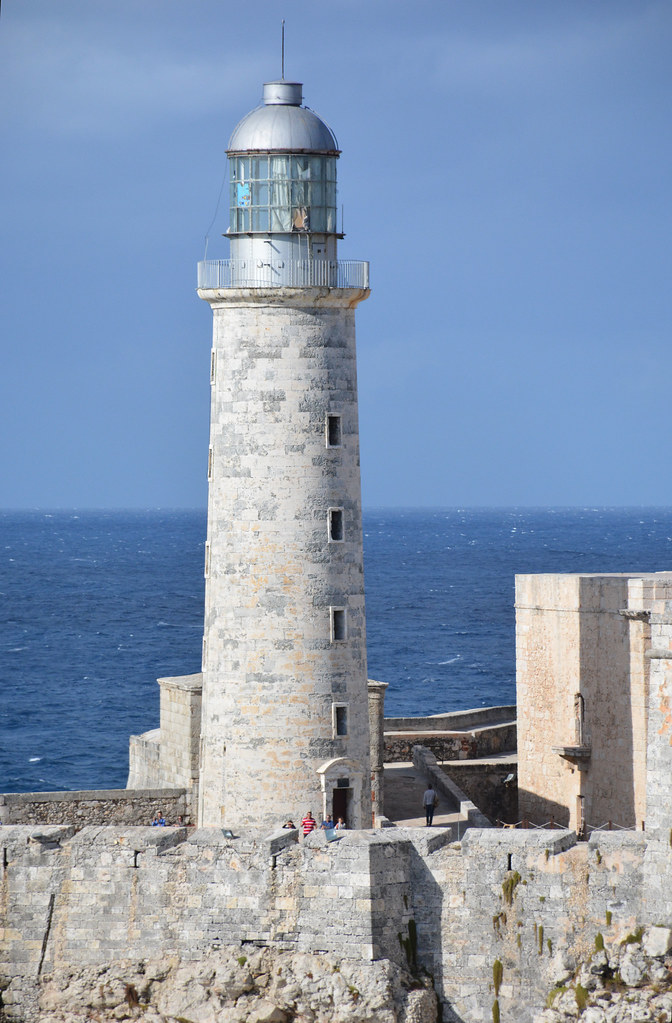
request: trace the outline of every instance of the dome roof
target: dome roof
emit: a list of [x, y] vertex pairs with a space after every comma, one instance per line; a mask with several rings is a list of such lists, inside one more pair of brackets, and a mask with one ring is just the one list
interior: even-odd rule
[[338, 143], [331, 129], [312, 111], [300, 105], [302, 100], [302, 84], [282, 80], [264, 84], [263, 104], [250, 112], [236, 126], [229, 141], [227, 153], [252, 151], [262, 152], [277, 151], [339, 153]]

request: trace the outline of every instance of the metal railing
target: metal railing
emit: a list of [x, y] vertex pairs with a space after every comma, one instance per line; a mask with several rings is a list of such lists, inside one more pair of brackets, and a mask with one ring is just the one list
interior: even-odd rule
[[[541, 824], [536, 824], [525, 818], [514, 823], [507, 822], [496, 818], [495, 825], [502, 828], [539, 830], [543, 829], [556, 830], [571, 830], [568, 825], [561, 825], [551, 816], [550, 820]], [[622, 826], [610, 820], [600, 825], [585, 824], [576, 831], [579, 840], [584, 839], [592, 833], [603, 831], [624, 831], [633, 832], [638, 830], [636, 825], [628, 826]], [[644, 829], [644, 822], [642, 822], [642, 832]]]
[[369, 288], [369, 263], [365, 261], [345, 260], [282, 260], [271, 263], [256, 260], [225, 259], [198, 262], [198, 288], [206, 290], [226, 288], [302, 287]]

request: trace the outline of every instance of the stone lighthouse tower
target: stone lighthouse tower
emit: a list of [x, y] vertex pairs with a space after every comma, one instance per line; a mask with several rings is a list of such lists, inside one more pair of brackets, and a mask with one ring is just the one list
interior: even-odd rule
[[264, 84], [263, 103], [239, 122], [228, 145], [230, 181], [230, 259], [200, 263], [198, 293], [213, 309], [208, 521], [198, 824], [274, 826], [308, 811], [345, 817], [349, 827], [371, 827], [371, 802], [354, 309], [368, 294], [368, 263], [339, 261], [336, 192], [337, 141], [325, 122], [302, 104], [302, 85], [282, 80]]

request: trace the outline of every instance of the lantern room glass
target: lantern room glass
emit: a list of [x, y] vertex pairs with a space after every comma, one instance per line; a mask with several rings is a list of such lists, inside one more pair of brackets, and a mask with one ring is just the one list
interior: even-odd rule
[[230, 181], [230, 233], [307, 233], [336, 234], [337, 189], [336, 184], [336, 157], [313, 154], [270, 155], [229, 157]]

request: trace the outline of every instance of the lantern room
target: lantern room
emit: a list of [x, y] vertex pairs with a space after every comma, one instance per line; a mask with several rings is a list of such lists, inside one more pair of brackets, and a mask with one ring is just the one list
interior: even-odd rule
[[232, 272], [240, 284], [267, 276], [270, 285], [330, 284], [330, 268], [335, 271], [337, 254], [337, 194], [336, 163], [340, 152], [333, 132], [314, 112], [302, 106], [302, 84], [282, 80], [266, 83], [263, 88], [263, 103], [240, 121], [232, 134], [227, 151], [229, 166], [230, 225], [227, 234], [231, 243]]

